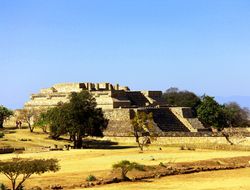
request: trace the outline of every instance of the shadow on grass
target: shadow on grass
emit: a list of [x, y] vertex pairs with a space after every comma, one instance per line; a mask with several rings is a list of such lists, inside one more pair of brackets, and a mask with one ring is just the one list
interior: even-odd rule
[[6, 134], [12, 134], [17, 132], [15, 131], [11, 129], [12, 130], [6, 129], [2, 130], [0, 130], [2, 132]]
[[117, 144], [119, 143], [108, 140], [98, 140], [88, 139], [84, 139], [83, 142], [83, 148], [85, 149], [89, 149], [87, 148], [92, 149], [123, 149], [134, 148], [137, 146], [122, 146]]
[[7, 127], [1, 128], [1, 131], [9, 131], [12, 130], [10, 131], [15, 130], [19, 128], [15, 127], [10, 126], [12, 127]]
[[121, 149], [136, 148], [138, 147], [134, 146], [105, 146], [101, 145], [103, 146], [87, 146], [89, 147], [83, 146], [83, 149], [109, 149], [110, 150]]

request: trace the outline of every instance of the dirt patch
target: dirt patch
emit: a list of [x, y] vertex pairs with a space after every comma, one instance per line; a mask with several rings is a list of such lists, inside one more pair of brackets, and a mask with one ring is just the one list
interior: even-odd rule
[[[154, 178], [158, 178], [166, 176], [174, 175], [187, 174], [201, 172], [220, 170], [229, 170], [250, 167], [250, 156], [243, 157], [223, 158], [218, 158], [214, 159], [206, 160], [191, 162], [186, 162], [161, 164], [156, 166], [146, 166], [144, 171], [132, 171], [129, 176], [132, 181], [138, 181], [146, 179]], [[119, 175], [119, 171], [114, 170], [110, 175], [103, 179], [98, 180], [91, 182], [87, 182], [80, 185], [80, 187], [86, 188], [95, 186], [122, 182], [124, 181]]]

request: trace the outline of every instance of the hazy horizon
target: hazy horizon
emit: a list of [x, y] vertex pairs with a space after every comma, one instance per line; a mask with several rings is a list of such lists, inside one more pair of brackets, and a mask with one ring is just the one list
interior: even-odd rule
[[217, 97], [222, 102], [228, 99], [237, 100], [243, 106], [250, 107], [250, 90], [249, 85], [250, 53], [250, 1], [246, 0], [214, 0], [208, 1], [192, 0], [188, 1], [180, 0], [175, 1], [161, 0], [152, 1], [142, 0], [135, 1], [131, 0], [122, 1], [108, 0], [83, 1], [79, 0], [70, 1], [62, 0], [47, 1], [41, 0], [34, 1], [30, 0], [14, 1], [2, 0], [0, 4], [0, 21], [2, 28], [0, 32], [0, 78], [1, 84], [0, 103], [10, 108], [21, 108], [28, 99], [30, 94], [37, 93], [40, 89], [49, 87], [56, 83], [67, 82], [103, 82], [117, 83], [128, 86], [133, 90], [165, 90], [171, 87], [177, 87], [182, 90], [192, 91], [199, 95], [205, 94]]

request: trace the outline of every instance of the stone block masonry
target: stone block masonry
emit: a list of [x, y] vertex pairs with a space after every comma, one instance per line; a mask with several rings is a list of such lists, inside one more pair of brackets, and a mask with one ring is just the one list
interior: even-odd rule
[[162, 97], [162, 91], [132, 91], [126, 86], [120, 86], [119, 84], [99, 83], [79, 82], [81, 83], [64, 83], [56, 84], [49, 88], [42, 89], [37, 93], [31, 95], [30, 100], [25, 103], [24, 109], [46, 109], [57, 106], [59, 102], [65, 103], [69, 101], [70, 94], [73, 92], [79, 92], [83, 90], [88, 90], [96, 100], [97, 104], [97, 107], [102, 108], [105, 116], [109, 121], [108, 127], [104, 133], [106, 136], [127, 136], [132, 134], [133, 132], [131, 124], [131, 120], [134, 116], [136, 112], [142, 111], [148, 113], [152, 112], [154, 121], [157, 125], [157, 131], [164, 132], [174, 131], [193, 132], [197, 132], [204, 129], [203, 125], [195, 118], [193, 116], [190, 108], [171, 108], [167, 107]]

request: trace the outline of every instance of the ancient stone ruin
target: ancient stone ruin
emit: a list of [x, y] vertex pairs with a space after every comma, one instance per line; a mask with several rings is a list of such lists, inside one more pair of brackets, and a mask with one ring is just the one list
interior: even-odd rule
[[159, 132], [168, 132], [172, 131], [187, 132], [196, 132], [205, 130], [205, 129], [198, 119], [194, 117], [190, 108], [178, 107], [167, 107], [162, 98], [162, 91], [132, 91], [126, 86], [113, 85], [109, 83], [61, 83], [45, 89], [41, 89], [39, 93], [31, 95], [30, 100], [26, 102], [24, 108], [27, 109], [44, 109], [55, 106], [60, 102], [68, 102], [71, 92], [79, 92], [82, 90], [88, 90], [96, 100], [98, 107], [103, 109], [106, 118], [109, 119], [109, 124], [105, 134], [107, 136], [128, 136], [132, 133], [131, 120], [134, 116], [136, 112], [141, 111], [149, 113], [153, 113], [153, 118]]

